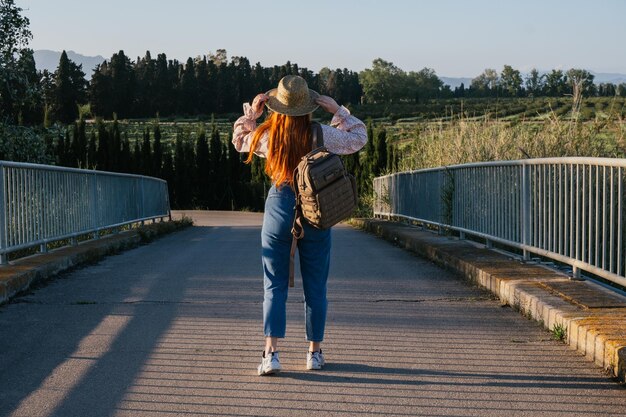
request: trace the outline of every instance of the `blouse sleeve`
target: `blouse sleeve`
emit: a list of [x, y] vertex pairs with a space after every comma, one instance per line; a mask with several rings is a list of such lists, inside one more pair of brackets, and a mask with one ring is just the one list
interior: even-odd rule
[[[364, 146], [367, 140], [366, 128], [362, 121], [351, 115], [348, 109], [342, 106], [337, 111], [333, 117], [330, 126], [322, 125], [324, 142], [324, 146], [331, 152], [338, 154], [349, 154], [357, 152]], [[237, 120], [234, 125], [232, 142], [235, 148], [239, 152], [249, 152], [254, 132], [257, 126], [256, 119], [263, 113], [254, 114], [252, 108], [248, 103], [244, 103], [244, 115]], [[267, 154], [268, 136], [266, 132], [261, 138], [254, 154], [265, 158]]]
[[332, 118], [330, 126], [322, 125], [324, 142], [324, 146], [331, 152], [337, 154], [351, 154], [359, 151], [367, 143], [367, 132], [366, 127], [362, 121], [351, 115], [347, 108], [341, 106]]
[[[248, 103], [244, 103], [243, 107], [244, 113], [234, 124], [232, 142], [235, 148], [239, 152], [250, 152], [250, 145], [257, 125], [256, 120], [262, 113], [262, 111], [256, 114], [253, 111], [252, 106]], [[267, 153], [267, 148], [268, 136], [267, 132], [259, 141], [257, 148], [254, 152], [257, 156], [265, 157]]]

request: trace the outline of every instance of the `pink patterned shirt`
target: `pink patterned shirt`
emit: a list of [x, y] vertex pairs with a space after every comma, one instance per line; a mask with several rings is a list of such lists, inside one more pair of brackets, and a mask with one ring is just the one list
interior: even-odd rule
[[[367, 140], [367, 135], [366, 128], [363, 122], [350, 114], [349, 110], [341, 105], [332, 118], [330, 126], [322, 124], [323, 139], [324, 145], [330, 152], [341, 155], [350, 154], [357, 152], [364, 146]], [[256, 119], [261, 116], [262, 111], [255, 115], [252, 108], [249, 103], [244, 103], [243, 107], [244, 111], [244, 115], [235, 122], [232, 142], [238, 152], [249, 152], [254, 130], [257, 126]], [[255, 154], [262, 157], [266, 157], [269, 133], [265, 133], [261, 138]]]

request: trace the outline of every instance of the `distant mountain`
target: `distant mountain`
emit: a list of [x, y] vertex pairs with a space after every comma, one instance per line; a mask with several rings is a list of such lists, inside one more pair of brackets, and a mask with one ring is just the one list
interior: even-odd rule
[[594, 81], [596, 84], [605, 83], [611, 83], [616, 84], [626, 83], [626, 74], [614, 73], [596, 73], [592, 71], [590, 72], [595, 76]]
[[[51, 72], [54, 72], [57, 68], [60, 60], [61, 52], [48, 50], [36, 50], [34, 53], [35, 62], [38, 70], [42, 70], [46, 69]], [[105, 60], [105, 58], [99, 55], [94, 57], [81, 55], [73, 51], [66, 51], [69, 59], [78, 64], [82, 64], [82, 71], [86, 74], [86, 78], [90, 79], [94, 68]]]
[[468, 88], [471, 83], [472, 78], [462, 77], [455, 78], [453, 77], [439, 77], [440, 79], [444, 84], [444, 85], [448, 85], [453, 89], [460, 86], [462, 82], [463, 83], [465, 88]]

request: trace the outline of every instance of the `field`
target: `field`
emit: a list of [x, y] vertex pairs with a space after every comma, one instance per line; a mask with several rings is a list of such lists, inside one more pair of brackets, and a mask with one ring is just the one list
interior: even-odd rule
[[[528, 98], [504, 98], [500, 99], [484, 98], [432, 100], [422, 103], [397, 103], [381, 105], [376, 104], [358, 106], [354, 108], [354, 114], [365, 119], [370, 118], [376, 121], [407, 122], [441, 120], [449, 120], [461, 117], [468, 119], [488, 117], [492, 119], [507, 120], [543, 120], [554, 114], [563, 118], [569, 118], [572, 114], [572, 98], [566, 96], [558, 98], [550, 97]], [[626, 97], [592, 97], [583, 99], [580, 106], [578, 117], [582, 120], [588, 121], [596, 118], [617, 117], [626, 118]]]
[[[400, 170], [490, 160], [579, 155], [605, 157], [626, 157], [626, 99], [598, 97], [584, 99], [574, 110], [571, 98], [469, 99], [434, 100], [419, 104], [409, 103], [351, 106], [352, 113], [363, 120], [371, 120], [376, 129], [385, 128], [388, 142], [395, 146], [399, 158], [394, 168]], [[210, 132], [213, 125], [219, 130], [223, 143], [229, 143], [233, 122], [240, 115], [230, 114], [217, 117], [203, 117], [192, 119], [167, 119], [158, 121], [162, 135], [163, 148], [173, 150], [173, 142], [179, 134], [186, 140], [194, 141], [200, 131]], [[144, 132], [149, 129], [152, 136], [156, 120], [121, 120], [119, 125], [132, 142], [142, 139]], [[319, 111], [314, 114], [315, 118], [328, 123], [329, 116]], [[88, 134], [95, 124], [89, 123]]]
[[[136, 140], [142, 141], [144, 132], [149, 131], [153, 140], [154, 126], [158, 123], [162, 136], [162, 143], [165, 150], [169, 147], [172, 151], [174, 143], [178, 135], [182, 135], [185, 140], [195, 141], [199, 133], [203, 130], [209, 134], [214, 126], [218, 129], [223, 142], [227, 143], [230, 139], [232, 132], [233, 123], [225, 118], [210, 120], [189, 119], [163, 120], [120, 120], [119, 122], [122, 132], [127, 135], [132, 145]], [[87, 124], [87, 136], [95, 129], [95, 121], [91, 120]], [[111, 124], [111, 121], [107, 121], [106, 124]]]
[[[400, 104], [386, 108], [387, 115], [373, 119], [379, 128], [387, 130], [387, 140], [396, 148], [397, 160], [392, 169], [400, 171], [472, 162], [549, 157], [580, 156], [626, 158], [626, 101], [622, 98], [591, 98], [582, 100], [579, 105], [573, 107], [571, 97], [556, 99], [551, 98], [529, 99], [505, 99], [497, 101], [484, 99], [433, 101], [429, 107], [422, 108], [418, 105], [413, 109], [407, 104]], [[364, 106], [356, 110], [365, 113], [372, 110]], [[420, 109], [424, 112], [413, 115]]]

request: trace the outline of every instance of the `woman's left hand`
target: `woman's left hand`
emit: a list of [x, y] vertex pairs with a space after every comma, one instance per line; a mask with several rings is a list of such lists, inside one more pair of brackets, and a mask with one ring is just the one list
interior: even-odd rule
[[251, 106], [253, 111], [255, 115], [259, 115], [262, 114], [264, 104], [269, 100], [269, 96], [265, 94], [258, 94], [254, 99]]

